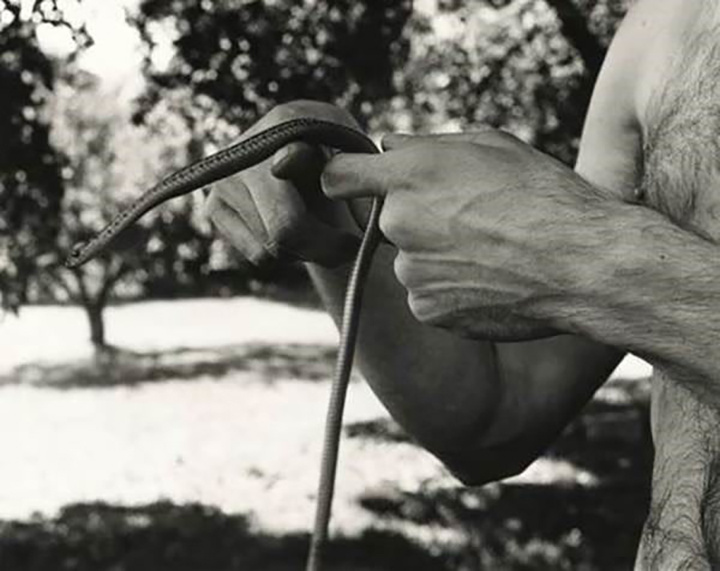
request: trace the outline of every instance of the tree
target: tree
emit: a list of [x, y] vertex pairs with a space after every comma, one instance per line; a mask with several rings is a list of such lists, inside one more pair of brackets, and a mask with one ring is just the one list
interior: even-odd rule
[[[373, 107], [386, 101], [394, 92], [393, 83], [396, 70], [406, 58], [410, 42], [403, 35], [404, 26], [411, 13], [411, 0], [357, 0], [248, 2], [193, 0], [143, 0], [134, 21], [148, 47], [145, 71], [150, 86], [141, 103], [141, 113], [161, 101], [185, 92], [182, 111], [188, 115], [202, 111], [212, 111], [236, 129], [246, 127], [277, 103], [299, 98], [310, 98], [337, 102], [350, 110], [363, 123], [376, 114]], [[152, 50], [156, 43], [158, 25], [174, 38], [175, 56], [165, 70], [153, 65]], [[195, 124], [201, 123], [209, 114], [203, 117], [194, 116]], [[215, 125], [211, 125], [202, 136], [209, 136]]]
[[472, 129], [474, 125], [487, 124], [513, 132], [529, 142], [569, 163], [573, 163], [591, 91], [611, 37], [625, 9], [625, 2], [618, 0], [481, 0], [438, 1], [438, 14], [430, 21], [414, 20], [413, 49], [398, 86], [399, 109], [407, 128], [417, 130], [432, 128]]
[[52, 244], [59, 229], [57, 216], [63, 191], [60, 173], [61, 159], [50, 144], [48, 123], [42, 111], [53, 84], [53, 61], [39, 48], [36, 32], [40, 25], [67, 26], [80, 47], [87, 39], [82, 28], [72, 27], [66, 23], [55, 1], [26, 3], [23, 9], [19, 0], [0, 0], [0, 115], [0, 309], [17, 308], [24, 298], [27, 284], [36, 268], [36, 263]]
[[187, 236], [178, 236], [176, 220], [189, 220], [192, 199], [177, 202], [172, 208], [148, 216], [125, 236], [126, 241], [149, 243], [149, 254], [138, 248], [118, 246], [123, 252], [106, 252], [79, 269], [64, 268], [63, 261], [74, 243], [88, 239], [108, 223], [113, 216], [160, 176], [161, 172], [186, 161], [187, 135], [178, 121], [167, 120], [159, 130], [156, 121], [142, 127], [131, 124], [129, 110], [119, 105], [117, 97], [103, 92], [92, 75], [68, 68], [56, 85], [51, 107], [53, 145], [62, 150], [66, 161], [62, 171], [65, 194], [60, 211], [62, 224], [56, 233], [55, 247], [42, 261], [42, 271], [36, 278], [37, 286], [54, 298], [60, 293], [67, 299], [80, 304], [85, 309], [90, 329], [90, 340], [101, 354], [107, 349], [103, 312], [119, 285], [139, 291], [138, 283], [151, 272], [159, 251], [168, 241], [176, 253], [188, 240]]

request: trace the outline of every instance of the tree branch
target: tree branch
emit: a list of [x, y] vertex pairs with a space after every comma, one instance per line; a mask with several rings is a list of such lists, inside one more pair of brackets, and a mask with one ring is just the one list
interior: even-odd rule
[[73, 268], [69, 270], [75, 276], [79, 290], [80, 298], [81, 303], [85, 306], [89, 305], [92, 301], [91, 297], [84, 281], [84, 271], [80, 268]]
[[571, 0], [546, 0], [547, 4], [552, 8], [560, 22], [562, 34], [577, 51], [592, 79], [596, 78], [600, 70], [606, 52], [606, 48], [596, 35], [592, 33], [588, 25], [588, 20], [579, 7]]
[[132, 270], [131, 266], [123, 261], [121, 260], [114, 266], [111, 261], [106, 268], [102, 287], [99, 293], [98, 298], [101, 304], [105, 304], [112, 289], [120, 280], [124, 276]]
[[[72, 300], [76, 299], [78, 295], [71, 286], [65, 279], [60, 268], [56, 267], [57, 268], [49, 268], [43, 273], [49, 280], [57, 285], [67, 294], [69, 299]], [[45, 287], [50, 287], [49, 285]]]

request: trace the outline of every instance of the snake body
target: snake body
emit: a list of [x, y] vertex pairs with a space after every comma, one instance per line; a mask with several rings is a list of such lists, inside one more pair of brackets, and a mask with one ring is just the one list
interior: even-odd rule
[[[76, 246], [66, 261], [68, 267], [80, 266], [106, 249], [116, 237], [150, 210], [170, 199], [187, 194], [214, 182], [251, 167], [272, 156], [281, 148], [291, 142], [298, 141], [334, 148], [345, 152], [378, 153], [373, 142], [357, 130], [332, 122], [310, 118], [298, 118], [281, 123], [179, 170], [164, 179], [146, 192], [119, 214], [90, 241]], [[381, 199], [375, 198], [372, 203], [365, 230], [348, 282], [342, 321], [339, 349], [327, 412], [315, 519], [306, 571], [320, 570], [324, 545], [327, 541], [345, 398], [351, 370], [359, 323], [363, 287], [374, 251], [381, 239], [378, 223], [382, 204]]]

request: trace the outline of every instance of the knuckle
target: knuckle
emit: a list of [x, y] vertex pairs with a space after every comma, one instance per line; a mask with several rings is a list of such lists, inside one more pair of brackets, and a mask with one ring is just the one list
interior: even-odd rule
[[413, 250], [417, 248], [418, 242], [422, 240], [421, 235], [417, 222], [419, 218], [418, 209], [412, 194], [399, 193], [387, 195], [384, 207], [379, 222], [380, 229], [384, 236], [400, 250]]
[[514, 146], [523, 143], [518, 137], [511, 133], [506, 131], [500, 130], [495, 130], [492, 134], [492, 140], [496, 141], [498, 144], [502, 144], [506, 146]]
[[439, 173], [439, 167], [445, 152], [443, 145], [438, 145], [425, 142], [409, 148], [400, 151], [408, 154], [405, 162], [408, 166], [405, 175], [405, 188], [410, 188], [422, 184], [432, 183], [437, 180]]
[[398, 280], [404, 287], [409, 288], [411, 284], [410, 279], [411, 276], [410, 271], [411, 270], [409, 261], [403, 252], [399, 252], [394, 261], [394, 272]]
[[395, 259], [394, 264], [394, 272], [398, 281], [409, 293], [416, 301], [421, 292], [422, 288], [421, 269], [413, 259], [412, 255], [400, 252]]
[[412, 291], [409, 291], [407, 298], [408, 307], [415, 318], [422, 323], [429, 323], [434, 322], [428, 309], [428, 305], [426, 299], [422, 296]]
[[210, 192], [208, 196], [214, 196], [217, 201], [221, 201], [231, 205], [233, 196], [239, 193], [249, 193], [250, 189], [247, 183], [247, 177], [242, 173], [237, 173], [229, 177], [220, 180], [212, 184]]
[[204, 216], [212, 221], [215, 213], [219, 205], [219, 199], [216, 193], [213, 188], [205, 199], [202, 205], [202, 213]]
[[508, 131], [497, 129], [493, 133], [499, 138], [510, 141], [519, 141], [518, 137]]
[[513, 146], [521, 142], [516, 136], [506, 131], [489, 127], [476, 131], [473, 143], [481, 145], [498, 148], [505, 148]]
[[212, 222], [219, 235], [244, 258], [256, 265], [264, 261], [268, 256], [261, 246], [250, 236], [240, 232], [238, 232], [238, 228], [232, 224], [223, 216], [217, 216]]
[[271, 218], [268, 222], [269, 230], [269, 242], [276, 247], [291, 248], [302, 238], [302, 227], [300, 214], [296, 210], [289, 209]]
[[399, 230], [401, 218], [398, 214], [399, 209], [395, 207], [397, 201], [392, 194], [386, 197], [385, 203], [378, 222], [379, 227], [384, 236], [397, 246], [401, 246], [398, 241], [402, 233]]

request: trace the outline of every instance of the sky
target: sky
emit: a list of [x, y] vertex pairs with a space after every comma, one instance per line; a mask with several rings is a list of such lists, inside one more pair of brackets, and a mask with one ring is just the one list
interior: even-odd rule
[[[142, 80], [140, 69], [142, 59], [141, 42], [138, 33], [125, 20], [127, 10], [132, 10], [137, 7], [139, 0], [85, 0], [81, 2], [74, 0], [61, 0], [60, 3], [67, 18], [74, 23], [85, 22], [94, 44], [81, 55], [78, 62], [81, 68], [98, 76], [107, 88], [118, 89], [129, 96], [136, 94], [142, 87]], [[60, 56], [65, 55], [72, 49], [73, 43], [67, 29], [45, 25], [38, 30], [38, 38], [43, 48], [49, 52]], [[30, 5], [33, 0], [23, 0], [23, 5]], [[159, 53], [158, 58], [168, 57], [168, 53]]]

